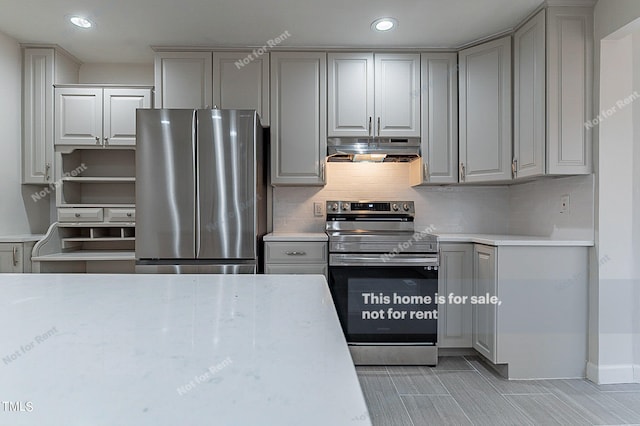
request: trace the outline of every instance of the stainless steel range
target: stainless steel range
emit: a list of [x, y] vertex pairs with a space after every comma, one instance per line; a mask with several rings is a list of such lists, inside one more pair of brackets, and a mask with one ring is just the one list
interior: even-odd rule
[[423, 232], [416, 232], [414, 226], [415, 210], [413, 201], [328, 201], [327, 206], [326, 231], [329, 237], [329, 284], [339, 318], [356, 365], [435, 365], [437, 361], [437, 305], [435, 300], [438, 286], [438, 241], [436, 236]]

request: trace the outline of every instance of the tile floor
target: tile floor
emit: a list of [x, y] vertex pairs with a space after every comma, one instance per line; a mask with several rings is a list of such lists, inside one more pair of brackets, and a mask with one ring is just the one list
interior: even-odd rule
[[437, 367], [371, 366], [357, 367], [358, 376], [367, 402], [373, 426], [473, 425], [603, 425], [640, 424], [640, 384], [616, 385], [597, 385], [589, 381], [576, 379], [556, 380], [509, 381], [502, 378], [484, 364], [478, 356], [440, 357]]

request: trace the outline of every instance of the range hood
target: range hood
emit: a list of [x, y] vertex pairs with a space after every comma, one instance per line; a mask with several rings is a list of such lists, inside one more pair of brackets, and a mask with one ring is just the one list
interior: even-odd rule
[[332, 162], [410, 162], [420, 158], [420, 138], [328, 138], [327, 143], [327, 161]]

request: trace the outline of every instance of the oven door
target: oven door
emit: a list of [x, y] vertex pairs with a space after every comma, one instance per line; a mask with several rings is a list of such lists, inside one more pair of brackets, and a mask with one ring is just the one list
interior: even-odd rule
[[397, 344], [408, 343], [435, 344], [437, 340], [437, 311], [436, 296], [438, 285], [437, 257], [428, 257], [417, 255], [397, 256], [390, 261], [383, 262], [380, 256], [372, 254], [331, 254], [329, 270], [329, 285], [339, 318], [348, 343], [353, 344]]

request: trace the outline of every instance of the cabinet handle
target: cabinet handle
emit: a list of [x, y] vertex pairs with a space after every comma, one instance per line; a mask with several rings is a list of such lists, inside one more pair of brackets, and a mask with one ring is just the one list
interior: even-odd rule
[[47, 181], [47, 183], [50, 179], [50, 174], [51, 164], [47, 162], [46, 164], [45, 162], [45, 181]]
[[320, 172], [321, 176], [320, 177], [322, 182], [325, 182], [325, 165], [324, 161], [323, 161], [320, 166]]
[[517, 159], [514, 158], [512, 162], [511, 168], [512, 170], [512, 178], [514, 178], [514, 180], [517, 176]]
[[75, 213], [75, 217], [78, 218], [82, 215], [79, 213]]
[[378, 136], [380, 136], [381, 122], [381, 120], [379, 116], [377, 119], [377, 126], [378, 132], [377, 130]]
[[465, 167], [464, 163], [460, 163], [459, 171], [460, 181], [460, 182], [464, 182], [466, 178], [466, 174]]
[[16, 246], [14, 246], [12, 251], [13, 261], [13, 266], [17, 266], [18, 264], [18, 247]]
[[371, 136], [372, 134], [372, 118], [370, 115], [368, 125], [368, 135]]
[[304, 251], [288, 251], [287, 250], [286, 255], [291, 256], [302, 256], [306, 255], [306, 252]]
[[430, 178], [429, 175], [428, 163], [425, 162], [423, 166], [423, 175], [424, 173], [423, 180], [426, 182], [428, 182]]
[[96, 142], [96, 144], [100, 145], [100, 139], [97, 135], [95, 138]]
[[127, 215], [125, 216], [129, 217], [132, 217], [132, 213], [130, 212], [125, 214]]

